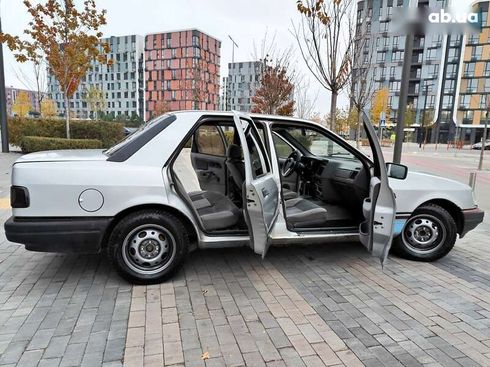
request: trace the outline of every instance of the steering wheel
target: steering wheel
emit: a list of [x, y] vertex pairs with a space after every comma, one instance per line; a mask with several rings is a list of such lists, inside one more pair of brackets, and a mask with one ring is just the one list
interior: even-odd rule
[[294, 150], [288, 157], [284, 163], [281, 170], [281, 173], [283, 177], [287, 177], [291, 175], [297, 168], [300, 162], [301, 157], [301, 153], [297, 150]]

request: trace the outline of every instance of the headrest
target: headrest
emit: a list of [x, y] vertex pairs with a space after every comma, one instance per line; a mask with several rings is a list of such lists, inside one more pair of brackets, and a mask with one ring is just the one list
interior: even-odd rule
[[241, 149], [238, 145], [234, 144], [230, 144], [227, 149], [227, 157], [231, 159], [241, 159], [242, 154]]

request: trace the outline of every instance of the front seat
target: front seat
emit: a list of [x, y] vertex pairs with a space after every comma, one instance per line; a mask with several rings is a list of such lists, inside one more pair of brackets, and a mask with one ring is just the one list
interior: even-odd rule
[[197, 212], [201, 220], [204, 227], [207, 231], [226, 229], [233, 227], [239, 222], [241, 214], [240, 210], [229, 198], [218, 192], [212, 191], [198, 191], [196, 192], [190, 192], [188, 195], [191, 200], [193, 206]]
[[[230, 144], [227, 149], [227, 156], [226, 165], [234, 183], [236, 187], [237, 192], [241, 193], [242, 188], [245, 177], [245, 169], [244, 164], [242, 158], [242, 153], [241, 149], [238, 145], [234, 144]], [[295, 192], [286, 188], [282, 188], [282, 191], [284, 200], [288, 200], [299, 197], [297, 196], [299, 195]]]
[[312, 228], [325, 226], [327, 221], [327, 210], [303, 198], [299, 197], [285, 201], [286, 215], [287, 222], [294, 228]]

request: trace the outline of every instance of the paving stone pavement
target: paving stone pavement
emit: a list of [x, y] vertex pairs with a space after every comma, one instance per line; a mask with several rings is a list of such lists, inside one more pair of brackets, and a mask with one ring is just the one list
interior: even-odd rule
[[[485, 223], [459, 242], [450, 255], [437, 263], [418, 263], [392, 257], [384, 269], [357, 244], [330, 244], [322, 246], [272, 248], [264, 261], [247, 249], [200, 251], [191, 254], [182, 270], [169, 282], [151, 286], [131, 286], [117, 276], [102, 256], [80, 256], [26, 252], [23, 247], [7, 242], [2, 233], [0, 248], [0, 365], [16, 366], [243, 366], [490, 366], [490, 247], [488, 240], [490, 225]], [[6, 219], [10, 212], [4, 210], [2, 220]]]

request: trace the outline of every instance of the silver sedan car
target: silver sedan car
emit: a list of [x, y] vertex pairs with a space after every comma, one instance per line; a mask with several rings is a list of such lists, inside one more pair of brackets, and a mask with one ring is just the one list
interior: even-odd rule
[[184, 111], [164, 115], [149, 122], [115, 146], [107, 150], [54, 151], [29, 154], [19, 158], [13, 167], [11, 194], [12, 216], [5, 224], [7, 238], [33, 251], [93, 253], [105, 252], [120, 274], [131, 282], [146, 283], [159, 282], [168, 277], [182, 264], [188, 252], [197, 249], [249, 246], [259, 256], [266, 256], [269, 246], [276, 244], [325, 244], [326, 252], [331, 241], [359, 241], [384, 264], [391, 248], [403, 257], [428, 262], [443, 257], [452, 249], [458, 236], [462, 237], [483, 220], [483, 213], [478, 207], [468, 186], [445, 178], [408, 171], [407, 167], [385, 162], [373, 127], [364, 115], [364, 127], [371, 146], [371, 158], [358, 151], [340, 137], [316, 123], [287, 117], [243, 114], [235, 112]]

